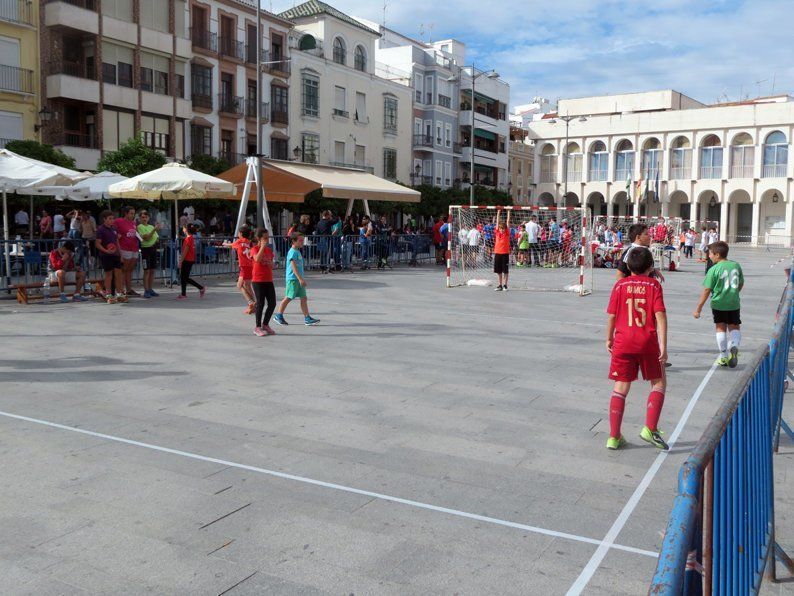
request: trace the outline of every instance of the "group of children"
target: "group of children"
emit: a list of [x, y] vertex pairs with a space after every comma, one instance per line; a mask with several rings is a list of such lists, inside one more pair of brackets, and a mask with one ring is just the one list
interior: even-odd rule
[[[658, 426], [666, 390], [665, 365], [667, 361], [667, 320], [662, 288], [652, 254], [645, 243], [637, 242], [637, 238], [647, 236], [647, 227], [636, 223], [645, 230], [629, 230], [633, 242], [624, 255], [623, 261], [630, 275], [620, 278], [612, 289], [608, 308], [606, 347], [611, 355], [609, 377], [614, 383], [609, 406], [610, 434], [605, 447], [618, 450], [626, 444], [621, 429], [626, 397], [639, 372], [651, 384], [647, 402], [645, 423], [640, 432], [640, 438], [662, 450], [669, 449]], [[711, 298], [712, 317], [716, 328], [716, 338], [719, 350], [718, 366], [733, 368], [737, 366], [741, 339], [740, 294], [744, 284], [743, 272], [739, 264], [728, 259], [729, 248], [727, 243], [716, 240], [704, 247], [710, 263], [703, 284], [703, 290], [693, 314], [699, 320], [704, 304]]]
[[258, 337], [276, 334], [270, 326], [271, 319], [280, 325], [289, 325], [283, 315], [288, 304], [294, 299], [299, 299], [305, 325], [313, 326], [321, 322], [311, 316], [308, 309], [307, 284], [304, 274], [304, 260], [301, 252], [305, 238], [302, 232], [292, 231], [290, 235], [291, 247], [286, 256], [286, 278], [285, 295], [276, 312], [276, 294], [273, 280], [274, 254], [270, 242], [270, 235], [268, 230], [260, 228], [255, 233], [247, 224], [240, 227], [236, 241], [227, 245], [236, 250], [239, 266], [237, 286], [248, 303], [245, 314], [255, 314], [255, 326], [253, 332]]

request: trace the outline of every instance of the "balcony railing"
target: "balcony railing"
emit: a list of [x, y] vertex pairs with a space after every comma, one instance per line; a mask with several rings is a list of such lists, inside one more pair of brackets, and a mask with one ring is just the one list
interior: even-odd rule
[[212, 96], [207, 94], [197, 93], [194, 92], [192, 95], [192, 104], [194, 108], [197, 107], [209, 109], [211, 110], [213, 106]]
[[289, 124], [288, 115], [288, 111], [282, 110], [273, 109], [271, 112], [271, 122], [277, 124]]
[[582, 182], [582, 170], [577, 170], [572, 169], [567, 172], [567, 182]]
[[92, 11], [96, 11], [96, 7], [97, 5], [96, 0], [60, 0], [68, 4], [82, 8]]
[[82, 61], [54, 60], [49, 63], [48, 70], [48, 75], [57, 75], [61, 74], [81, 78], [94, 80], [96, 76], [93, 65], [88, 65]]
[[434, 143], [433, 144], [433, 139], [432, 135], [414, 134], [413, 137], [413, 146], [423, 146], [432, 147]]
[[700, 171], [700, 179], [720, 179], [722, 174], [722, 165], [716, 166], [701, 166]]
[[29, 0], [0, 0], [0, 21], [29, 25], [33, 25], [31, 3]]
[[543, 183], [552, 183], [556, 182], [556, 174], [553, 172], [542, 172], [540, 178], [540, 182]]
[[229, 57], [243, 61], [246, 57], [244, 50], [245, 46], [243, 42], [227, 37], [218, 37], [218, 46], [220, 55]]
[[671, 167], [671, 179], [678, 180], [690, 179], [692, 170], [691, 166], [683, 166], [679, 167]]
[[397, 124], [396, 120], [388, 119], [387, 118], [384, 122], [384, 130], [385, 132], [396, 133], [397, 131]]
[[344, 118], [349, 118], [349, 112], [345, 110], [334, 108], [332, 112], [333, 116]]
[[412, 174], [411, 177], [412, 183], [414, 186], [423, 185], [432, 185], [432, 176], [427, 176]]
[[95, 135], [65, 131], [54, 136], [51, 140], [53, 145], [67, 146], [74, 147], [96, 149], [98, 148], [97, 140]]
[[762, 176], [765, 178], [774, 178], [776, 177], [781, 178], [786, 177], [786, 164], [775, 164], [771, 165], [764, 165], [762, 169]]
[[453, 145], [453, 153], [456, 154], [461, 154], [462, 152], [463, 147], [462, 143], [458, 142], [453, 142], [452, 147]]
[[628, 179], [633, 179], [633, 169], [624, 169], [616, 169], [614, 179], [617, 182], [624, 182]]
[[0, 65], [0, 90], [31, 94], [33, 93], [33, 71], [31, 70], [12, 66]]
[[190, 28], [190, 35], [193, 47], [203, 49], [212, 52], [218, 52], [218, 38], [216, 33], [203, 29]]
[[241, 116], [244, 112], [244, 98], [224, 93], [218, 93], [218, 111]]
[[607, 180], [607, 170], [603, 169], [591, 169], [588, 173], [588, 180], [595, 182], [602, 182]]
[[753, 178], [753, 165], [733, 165], [731, 168], [731, 178]]
[[236, 153], [222, 150], [218, 152], [217, 157], [224, 160], [229, 163], [230, 166], [235, 166], [245, 162], [247, 156], [246, 154]]
[[357, 169], [372, 174], [374, 173], [374, 167], [370, 166], [361, 165], [353, 163], [340, 162], [336, 161], [333, 161], [329, 163], [331, 166], [336, 167], [348, 168]]
[[[247, 118], [256, 118], [256, 100], [249, 99], [245, 101], [245, 114]], [[263, 123], [269, 122], [270, 114], [269, 103], [265, 102], [261, 103], [260, 115]]]
[[283, 58], [278, 60], [273, 61], [265, 60], [272, 63], [265, 65], [272, 73], [280, 73], [289, 76], [291, 72], [291, 62], [288, 60]]
[[439, 105], [446, 108], [451, 108], [451, 98], [447, 96], [440, 94], [438, 94], [437, 98], [438, 102], [438, 106]]

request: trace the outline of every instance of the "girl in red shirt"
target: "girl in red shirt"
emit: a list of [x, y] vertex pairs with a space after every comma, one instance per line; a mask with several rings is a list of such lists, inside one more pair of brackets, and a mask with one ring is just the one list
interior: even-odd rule
[[199, 289], [200, 298], [204, 298], [206, 288], [198, 283], [189, 276], [196, 259], [196, 255], [194, 235], [196, 232], [196, 226], [192, 224], [187, 224], [182, 228], [186, 238], [183, 240], [179, 258], [179, 262], [181, 289], [181, 293], [176, 299], [183, 300], [187, 299], [186, 292], [187, 283]]
[[238, 257], [239, 271], [237, 286], [247, 301], [248, 307], [244, 312], [247, 314], [253, 314], [255, 307], [255, 299], [252, 287], [252, 280], [253, 262], [250, 252], [253, 233], [251, 229], [248, 225], [242, 225], [238, 233], [238, 238], [232, 243], [224, 242], [223, 246], [235, 249]]
[[253, 290], [256, 301], [254, 334], [260, 337], [267, 335], [275, 335], [274, 330], [268, 325], [276, 305], [276, 298], [273, 280], [273, 264], [274, 254], [269, 245], [270, 239], [268, 230], [259, 228], [256, 233], [257, 244], [251, 247], [250, 253], [253, 260], [252, 281]]

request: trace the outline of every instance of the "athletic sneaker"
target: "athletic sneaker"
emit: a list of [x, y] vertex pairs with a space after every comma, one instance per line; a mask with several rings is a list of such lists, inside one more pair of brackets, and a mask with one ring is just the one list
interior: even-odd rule
[[128, 299], [127, 300], [127, 295], [124, 293], [120, 293], [118, 294], [117, 295], [117, 302], [122, 303], [126, 303]]
[[288, 325], [287, 321], [284, 318], [283, 314], [279, 314], [278, 313], [274, 314], [273, 319], [277, 324], [282, 325]]
[[609, 437], [606, 444], [606, 448], [612, 450], [616, 450], [621, 448], [626, 445], [626, 441], [622, 435], [619, 438]]
[[150, 290], [145, 290], [142, 297], [146, 299], [151, 298]]
[[68, 297], [64, 294], [60, 294], [59, 301], [62, 303], [68, 303], [69, 301]]
[[202, 287], [199, 291], [199, 297], [202, 298], [204, 297], [206, 292], [206, 288]]
[[495, 288], [495, 291], [503, 291], [503, 286], [499, 285]]
[[108, 295], [106, 299], [108, 305], [109, 304], [115, 304], [117, 303], [117, 299], [115, 295]]
[[730, 354], [728, 360], [728, 366], [731, 368], [735, 368], [738, 363], [738, 348], [734, 345], [730, 350]]
[[319, 324], [320, 322], [321, 321], [310, 316], [305, 316], [304, 321], [305, 325], [309, 326], [313, 326]]
[[508, 286], [506, 285], [503, 286], [503, 291], [508, 291]]
[[268, 335], [261, 327], [256, 327], [253, 331], [254, 335], [261, 337]]
[[274, 335], [277, 333], [268, 325], [263, 325], [262, 328], [268, 335]]
[[155, 290], [151, 289], [149, 291], [150, 297], [157, 297], [160, 295]]
[[83, 297], [81, 294], [74, 294], [72, 298], [73, 303], [74, 302], [83, 302], [88, 301], [88, 298]]
[[134, 290], [131, 289], [126, 292], [126, 296], [139, 297], [140, 295], [139, 293]]
[[187, 298], [187, 296], [185, 295], [181, 295], [181, 294], [176, 297], [176, 300], [186, 300]]
[[729, 365], [729, 358], [727, 357], [719, 357], [717, 360], [717, 364], [722, 367], [728, 367]]
[[661, 450], [669, 450], [669, 447], [662, 437], [662, 432], [658, 430], [652, 431], [646, 426], [644, 426], [639, 435], [641, 439], [651, 444]]

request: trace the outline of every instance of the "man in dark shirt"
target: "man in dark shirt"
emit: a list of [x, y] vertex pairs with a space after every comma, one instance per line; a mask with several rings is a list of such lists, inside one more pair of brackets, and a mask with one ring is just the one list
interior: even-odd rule
[[[631, 244], [622, 254], [617, 268], [616, 279], [619, 280], [632, 275], [626, 263], [627, 257], [633, 248], [640, 246], [646, 248], [650, 247], [651, 241], [647, 225], [638, 223], [631, 226], [628, 231], [628, 238]], [[665, 279], [660, 270], [654, 266], [654, 270], [650, 273], [650, 277], [657, 279], [663, 283]]]
[[330, 256], [330, 237], [332, 233], [332, 229], [334, 222], [331, 211], [325, 210], [322, 214], [321, 218], [315, 229], [315, 234], [319, 236], [318, 245], [321, 258], [321, 269], [322, 273], [328, 273], [330, 270], [329, 262]]

